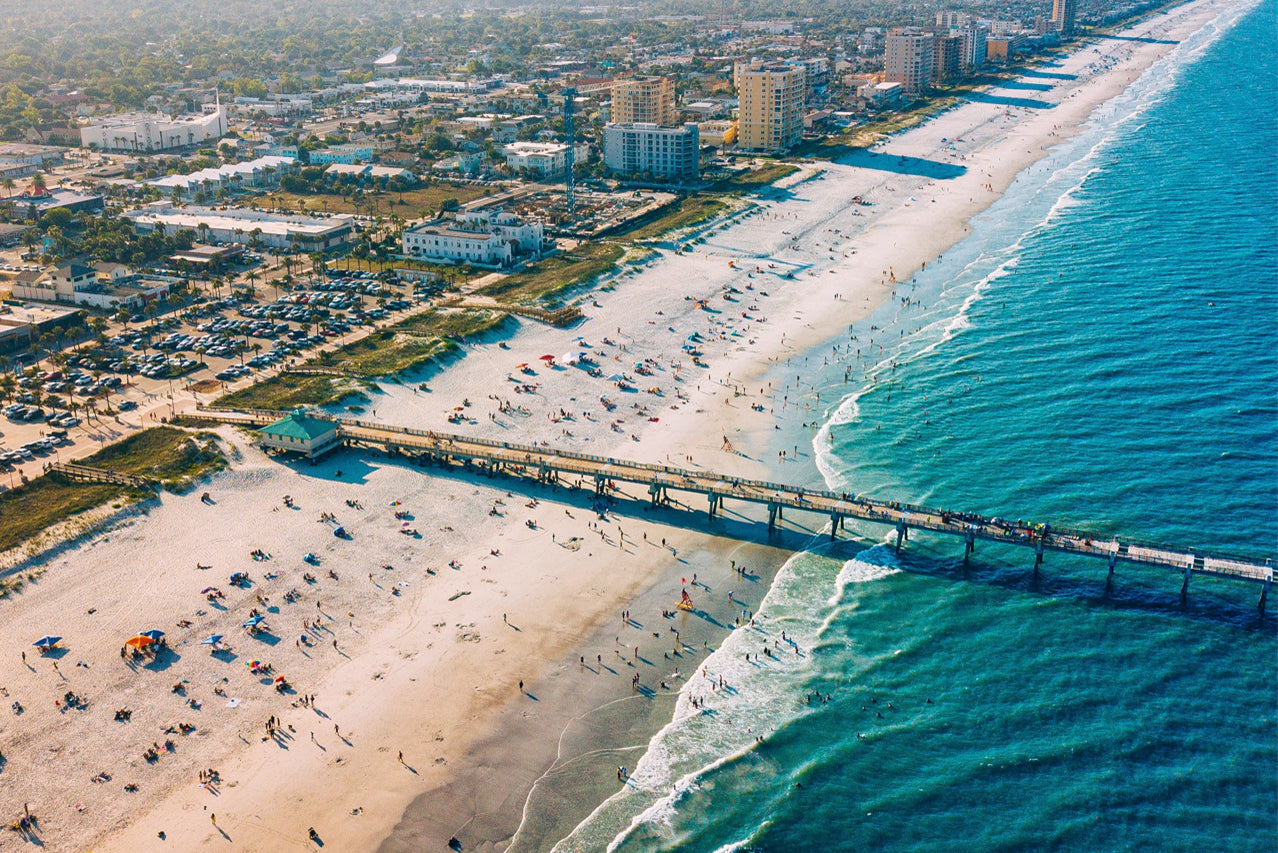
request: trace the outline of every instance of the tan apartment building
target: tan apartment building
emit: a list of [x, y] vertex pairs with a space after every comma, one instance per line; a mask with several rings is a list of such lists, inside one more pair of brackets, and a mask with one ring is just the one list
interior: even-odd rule
[[662, 77], [646, 77], [614, 81], [612, 88], [611, 122], [619, 124], [649, 123], [668, 127], [675, 123], [675, 86], [672, 78]]
[[930, 33], [908, 32], [889, 35], [886, 40], [885, 53], [885, 81], [901, 83], [906, 94], [916, 94], [932, 84], [934, 72], [934, 40]]
[[799, 143], [802, 136], [806, 89], [806, 75], [803, 67], [755, 62], [737, 62], [734, 67], [734, 82], [737, 88], [739, 101], [737, 142], [741, 149], [765, 151], [784, 151]]

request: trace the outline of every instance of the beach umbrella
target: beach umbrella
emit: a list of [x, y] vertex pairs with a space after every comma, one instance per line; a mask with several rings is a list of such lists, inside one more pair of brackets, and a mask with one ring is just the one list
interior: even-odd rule
[[625, 377], [620, 374], [614, 374], [608, 377], [608, 381], [613, 382], [624, 381]]
[[126, 641], [125, 645], [139, 649], [144, 648], [155, 642], [152, 638], [145, 636], [139, 635], [133, 637]]
[[63, 638], [56, 636], [46, 635], [33, 643], [33, 646], [45, 650], [53, 648]]
[[282, 675], [278, 675], [274, 680], [275, 683], [279, 683], [285, 681], [285, 676]]
[[148, 637], [154, 641], [159, 641], [166, 633], [155, 628], [144, 632], [141, 632], [140, 636]]
[[521, 363], [516, 365], [516, 369], [521, 369], [525, 368], [529, 366], [527, 362], [523, 363]]
[[541, 361], [551, 362], [555, 360], [554, 355], [546, 354], [539, 357]]
[[201, 644], [210, 645], [215, 645], [221, 641], [224, 635], [219, 634], [212, 634], [201, 641]]
[[255, 627], [264, 621], [264, 617], [259, 615], [251, 617], [243, 623], [242, 627], [248, 628], [249, 627]]
[[261, 666], [261, 661], [258, 659], [253, 659], [246, 662], [246, 666], [251, 669]]

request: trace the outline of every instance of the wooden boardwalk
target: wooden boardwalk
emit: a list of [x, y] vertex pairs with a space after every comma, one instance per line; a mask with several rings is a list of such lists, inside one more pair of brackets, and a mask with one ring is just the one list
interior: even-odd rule
[[70, 479], [81, 482], [98, 483], [108, 483], [127, 486], [152, 491], [156, 491], [157, 483], [146, 478], [120, 473], [76, 463], [62, 463], [56, 462], [49, 465], [48, 471], [58, 473]]
[[[1057, 527], [854, 496], [671, 466], [635, 462], [532, 445], [392, 426], [338, 417], [339, 434], [347, 446], [373, 447], [439, 464], [459, 464], [490, 473], [501, 472], [554, 483], [567, 474], [592, 485], [601, 496], [621, 481], [645, 486], [653, 505], [664, 504], [672, 491], [703, 495], [709, 519], [719, 515], [728, 500], [765, 505], [771, 529], [787, 510], [814, 513], [827, 519], [832, 540], [850, 519], [894, 527], [898, 551], [912, 530], [923, 530], [962, 538], [965, 558], [973, 552], [976, 540], [1031, 548], [1035, 554], [1035, 571], [1048, 551], [1064, 552], [1106, 560], [1111, 577], [1119, 561], [1177, 571], [1183, 578], [1182, 594], [1186, 594], [1192, 575], [1199, 574], [1260, 583], [1262, 610], [1274, 575], [1271, 559], [1262, 563], [1245, 558]], [[286, 413], [203, 409], [195, 416], [261, 426], [274, 421]]]

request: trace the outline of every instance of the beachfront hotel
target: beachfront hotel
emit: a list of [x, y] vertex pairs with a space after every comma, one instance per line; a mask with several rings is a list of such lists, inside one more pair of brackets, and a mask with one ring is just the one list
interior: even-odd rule
[[798, 143], [802, 136], [806, 89], [806, 73], [802, 67], [784, 64], [773, 64], [751, 61], [734, 64], [734, 82], [738, 90], [739, 103], [738, 124], [738, 144], [741, 149], [778, 152], [787, 150]]

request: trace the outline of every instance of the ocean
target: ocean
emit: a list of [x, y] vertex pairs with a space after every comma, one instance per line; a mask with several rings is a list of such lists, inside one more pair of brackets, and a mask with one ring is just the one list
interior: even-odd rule
[[[733, 687], [694, 709], [690, 699], [711, 694], [697, 678], [681, 694], [673, 721], [654, 737], [628, 784], [555, 848], [560, 851], [1157, 850], [1273, 851], [1278, 844], [1278, 643], [1274, 617], [1258, 615], [1256, 586], [1195, 577], [1183, 602], [1179, 575], [1121, 565], [1107, 587], [1105, 565], [1050, 553], [1036, 576], [1031, 552], [982, 544], [965, 568], [960, 541], [914, 536], [898, 556], [883, 527], [848, 528], [850, 543], [814, 546], [783, 566], [750, 627], [736, 630], [705, 663]], [[847, 333], [776, 369], [777, 391], [807, 402], [782, 414], [777, 448], [810, 443], [811, 453], [777, 474], [863, 495], [1035, 520], [1260, 558], [1278, 553], [1278, 216], [1275, 211], [1278, 104], [1269, 86], [1238, 82], [1278, 80], [1271, 33], [1278, 2], [1235, 8], [1176, 47], [1072, 138], [1019, 177], [1002, 199], [974, 221], [970, 236], [897, 290], [896, 299]], [[774, 656], [746, 661], [773, 643]]]

